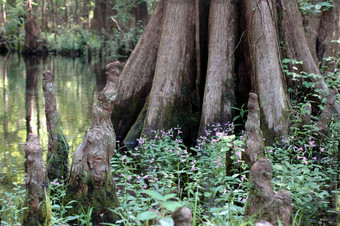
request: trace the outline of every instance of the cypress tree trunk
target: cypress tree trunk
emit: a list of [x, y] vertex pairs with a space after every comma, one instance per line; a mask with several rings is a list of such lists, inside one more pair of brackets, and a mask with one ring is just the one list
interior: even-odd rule
[[62, 180], [67, 179], [69, 171], [68, 166], [68, 162], [69, 146], [65, 137], [63, 133], [62, 128], [60, 116], [57, 110], [57, 106], [53, 81], [53, 75], [51, 71], [45, 71], [43, 74], [43, 87], [45, 103], [45, 110], [46, 120], [48, 135], [48, 152], [47, 156], [48, 168], [47, 166], [48, 174], [48, 178], [52, 181], [55, 179]]
[[143, 34], [127, 62], [120, 76], [118, 92], [112, 116], [113, 124], [118, 137], [125, 137], [131, 127], [134, 123], [148, 96], [150, 91], [154, 75], [156, 65], [157, 57], [163, 24], [163, 22], [166, 6], [165, 0], [160, 1], [152, 17]]
[[272, 139], [277, 135], [288, 134], [288, 123], [289, 99], [287, 95], [286, 89], [280, 63], [280, 57], [279, 42], [276, 24], [276, 0], [262, 1], [244, 1], [244, 13], [247, 25], [248, 40], [250, 52], [250, 57], [253, 75], [252, 75], [252, 84], [253, 90], [258, 94], [262, 118], [261, 125], [266, 138], [270, 138]]
[[200, 127], [200, 134], [203, 134], [205, 128], [214, 123], [219, 123], [223, 124], [232, 120], [232, 111], [231, 107], [235, 104], [234, 87], [234, 51], [236, 43], [238, 10], [236, 1], [232, 0], [223, 1], [217, 0], [213, 0], [210, 2], [209, 35], [208, 66], [204, 95]]
[[[99, 93], [97, 101], [93, 109], [92, 116], [92, 125], [88, 128], [83, 141], [76, 149], [73, 155], [73, 161], [69, 181], [67, 187], [67, 195], [66, 202], [72, 200], [76, 200], [86, 209], [93, 206], [93, 213], [92, 215], [94, 223], [105, 222], [114, 222], [119, 219], [119, 216], [108, 209], [114, 209], [120, 205], [116, 193], [115, 184], [111, 174], [111, 167], [110, 162], [115, 150], [116, 142], [116, 138], [110, 117], [113, 109], [113, 103], [117, 94], [117, 87], [119, 72], [118, 70], [119, 62], [107, 64], [106, 69], [107, 83], [103, 90]], [[73, 210], [79, 214], [80, 212], [75, 209]]]
[[153, 130], [163, 129], [167, 129], [178, 124], [183, 126], [183, 130], [189, 131], [190, 127], [190, 120], [180, 122], [180, 118], [184, 120], [184, 114], [190, 118], [192, 102], [195, 98], [195, 74], [196, 70], [195, 63], [196, 58], [195, 47], [195, 7], [194, 0], [183, 1], [179, 0], [171, 0], [167, 2], [167, 7], [159, 50], [158, 53], [155, 75], [150, 94], [150, 101], [146, 116], [143, 133], [147, 135], [151, 134]]

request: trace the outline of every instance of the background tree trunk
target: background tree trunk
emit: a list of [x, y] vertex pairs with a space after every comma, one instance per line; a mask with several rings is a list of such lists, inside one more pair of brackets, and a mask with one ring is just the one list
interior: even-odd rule
[[68, 19], [69, 21], [68, 16], [68, 7], [67, 0], [64, 0], [65, 13], [64, 16], [65, 25], [67, 28], [68, 23]]
[[1, 8], [2, 13], [1, 11], [2, 14], [2, 23], [4, 26], [7, 22], [6, 6], [6, 1], [2, 1]]
[[[143, 133], [147, 135], [151, 134], [153, 130], [168, 129], [173, 126], [180, 125], [187, 133], [190, 129], [190, 121], [192, 104], [192, 100], [196, 100], [195, 95], [198, 95], [195, 91], [195, 76], [196, 70], [195, 63], [196, 59], [195, 44], [195, 7], [194, 0], [183, 1], [177, 0], [172, 0], [167, 2], [167, 7], [159, 50], [157, 60], [155, 75], [150, 94], [150, 103], [147, 111]], [[186, 122], [182, 121], [184, 114], [187, 117]]]
[[47, 11], [45, 0], [42, 0], [42, 4], [41, 9], [42, 7], [41, 11], [42, 9], [41, 25], [41, 31], [45, 32], [46, 31], [48, 30], [48, 23], [46, 13], [46, 9]]
[[274, 139], [275, 135], [288, 134], [288, 121], [289, 99], [287, 95], [283, 76], [280, 64], [281, 63], [278, 36], [276, 24], [276, 0], [271, 0], [267, 1], [261, 0], [259, 1], [244, 1], [245, 12], [244, 13], [247, 25], [248, 40], [250, 52], [250, 58], [253, 72], [252, 81], [253, 92], [258, 94], [262, 118], [261, 122], [262, 128], [266, 138]]
[[45, 102], [45, 110], [46, 120], [48, 135], [48, 152], [47, 156], [48, 168], [48, 177], [52, 182], [55, 178], [61, 181], [67, 178], [69, 173], [68, 164], [69, 145], [68, 144], [62, 130], [61, 121], [59, 113], [57, 110], [57, 105], [55, 97], [55, 93], [53, 81], [53, 75], [51, 71], [45, 71], [43, 74], [43, 87]]
[[[303, 62], [302, 67], [302, 71], [308, 73], [312, 73], [316, 75], [320, 75], [320, 72], [309, 49], [305, 35], [303, 27], [302, 20], [298, 7], [296, 0], [288, 0], [286, 1], [281, 1], [282, 11], [282, 18], [281, 25], [283, 30], [287, 57], [291, 59], [295, 59]], [[329, 94], [329, 90], [322, 76], [319, 76], [312, 81], [315, 82], [315, 87], [324, 91], [323, 97], [326, 98]], [[337, 114], [339, 118], [340, 115], [340, 107], [336, 102], [334, 105], [334, 110]]]
[[127, 62], [120, 76], [118, 92], [112, 116], [112, 121], [118, 137], [125, 137], [131, 127], [134, 123], [148, 96], [150, 91], [155, 71], [158, 50], [159, 48], [164, 16], [166, 7], [166, 1], [160, 1], [150, 21], [143, 34]]
[[114, 209], [119, 206], [119, 202], [116, 193], [115, 183], [111, 175], [111, 167], [110, 162], [115, 150], [116, 137], [110, 117], [113, 109], [113, 104], [117, 94], [117, 89], [119, 72], [118, 70], [119, 62], [107, 64], [106, 69], [107, 83], [103, 90], [99, 93], [97, 102], [92, 111], [92, 124], [87, 131], [84, 140], [76, 149], [73, 155], [73, 160], [70, 177], [67, 187], [67, 201], [76, 200], [86, 209], [93, 206], [93, 223], [106, 222], [114, 222], [119, 219], [118, 215], [108, 209]]
[[135, 17], [136, 23], [141, 22], [142, 25], [145, 26], [148, 24], [149, 17], [147, 3], [146, 1], [137, 1], [136, 3], [137, 5], [133, 10]]
[[106, 10], [107, 12], [107, 4], [106, 0], [95, 0], [94, 16], [91, 22], [91, 28], [99, 33], [103, 30], [102, 29], [106, 30], [106, 25], [107, 15]]
[[205, 85], [204, 95], [200, 127], [200, 134], [203, 134], [205, 128], [209, 127], [214, 123], [219, 123], [224, 124], [232, 120], [232, 110], [231, 108], [234, 104], [234, 67], [234, 51], [236, 43], [238, 10], [236, 1], [232, 0], [225, 1], [213, 0], [210, 2], [209, 35], [208, 68]]
[[40, 30], [38, 25], [36, 22], [35, 17], [33, 13], [32, 3], [31, 0], [27, 0], [26, 2], [27, 6], [28, 16], [26, 16], [25, 23], [25, 39], [23, 49], [23, 53], [30, 54], [35, 54], [39, 55], [47, 53], [46, 42], [40, 38]]

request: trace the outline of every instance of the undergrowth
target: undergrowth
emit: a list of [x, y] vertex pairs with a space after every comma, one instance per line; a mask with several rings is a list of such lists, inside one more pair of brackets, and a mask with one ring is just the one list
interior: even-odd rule
[[[245, 138], [242, 133], [237, 136], [233, 135], [233, 125], [218, 125], [210, 131], [205, 131], [206, 135], [199, 138], [195, 147], [187, 148], [182, 142], [180, 129], [176, 128], [166, 131], [155, 131], [153, 139], [142, 138], [138, 139], [138, 145], [134, 150], [125, 152], [117, 151], [111, 162], [112, 170], [118, 189], [118, 194], [121, 206], [112, 210], [121, 216], [120, 224], [129, 225], [144, 224], [147, 220], [150, 224], [156, 220], [163, 225], [171, 225], [170, 213], [180, 206], [188, 206], [193, 212], [195, 225], [251, 225], [255, 222], [250, 217], [247, 221], [243, 218], [248, 192], [248, 178], [249, 168], [242, 158], [244, 152]], [[271, 159], [273, 166], [273, 184], [275, 190], [286, 189], [290, 191], [292, 195], [294, 225], [310, 225], [324, 222], [330, 214], [334, 214], [331, 203], [333, 195], [338, 194], [336, 178], [339, 172], [336, 165], [339, 142], [340, 123], [333, 121], [330, 126], [330, 136], [323, 139], [318, 139], [313, 130], [301, 130], [293, 127], [291, 135], [278, 140], [276, 144], [266, 147], [266, 156]], [[75, 201], [65, 204], [59, 201], [65, 196], [65, 188], [63, 182], [53, 181], [50, 185], [52, 216], [53, 226], [69, 222], [77, 222], [81, 225], [91, 225], [91, 217], [92, 209], [83, 209], [81, 215], [68, 216], [67, 211], [71, 208], [83, 208]], [[22, 206], [25, 193], [23, 188], [17, 186], [12, 194], [8, 192], [0, 199], [2, 207], [0, 211], [3, 225], [20, 225], [20, 215], [24, 207]]]

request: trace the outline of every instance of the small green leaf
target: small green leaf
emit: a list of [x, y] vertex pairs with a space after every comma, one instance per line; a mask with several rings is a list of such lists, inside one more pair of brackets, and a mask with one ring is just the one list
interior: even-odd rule
[[283, 63], [287, 63], [291, 62], [291, 60], [286, 58], [287, 59], [283, 59], [282, 62]]
[[207, 197], [211, 197], [212, 193], [208, 192], [204, 192], [204, 196]]
[[137, 220], [139, 220], [140, 221], [153, 219], [158, 217], [157, 213], [152, 211], [147, 211], [143, 212], [137, 216]]
[[283, 170], [282, 166], [277, 164], [275, 164], [274, 166], [273, 164], [273, 169], [280, 171]]
[[178, 208], [182, 206], [183, 205], [179, 202], [175, 201], [167, 201], [163, 203], [162, 202], [162, 206], [168, 210], [172, 212], [176, 210]]
[[148, 195], [154, 199], [162, 201], [164, 201], [164, 196], [159, 193], [156, 191], [145, 191], [144, 193]]
[[174, 226], [174, 222], [172, 218], [170, 217], [164, 217], [166, 218], [162, 218], [159, 222], [161, 226]]
[[172, 194], [174, 193], [170, 194], [166, 194], [164, 197], [164, 201], [168, 200], [172, 198], [176, 197], [176, 194]]

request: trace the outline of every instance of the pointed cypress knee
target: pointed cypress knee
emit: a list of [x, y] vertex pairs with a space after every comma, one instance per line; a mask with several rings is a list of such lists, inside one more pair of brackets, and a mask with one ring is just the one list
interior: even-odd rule
[[50, 70], [43, 72], [43, 87], [45, 103], [45, 107], [46, 121], [49, 141], [48, 142], [47, 167], [47, 171], [48, 177], [51, 181], [55, 179], [63, 180], [67, 178], [69, 173], [68, 164], [69, 145], [68, 144], [62, 130], [61, 121], [59, 113], [57, 110], [57, 106], [53, 81], [53, 74]]
[[[84, 140], [76, 149], [73, 155], [73, 161], [71, 169], [70, 176], [67, 187], [68, 196], [66, 201], [77, 200], [86, 210], [90, 207], [93, 207], [93, 223], [106, 222], [114, 222], [119, 219], [119, 216], [108, 209], [114, 209], [120, 204], [116, 195], [115, 184], [111, 174], [111, 168], [110, 161], [115, 151], [116, 137], [111, 120], [111, 115], [115, 98], [116, 99], [119, 72], [118, 67], [120, 62], [116, 61], [107, 65], [106, 70], [107, 83], [103, 90], [99, 93], [98, 98], [92, 112], [92, 124], [87, 130]], [[80, 210], [78, 208], [74, 208], [74, 211]]]
[[247, 141], [246, 142], [246, 159], [250, 166], [251, 166], [261, 157], [263, 157], [264, 144], [263, 139], [263, 135], [261, 130], [260, 119], [260, 108], [258, 102], [258, 95], [254, 93], [249, 93], [248, 108], [248, 115], [247, 120], [245, 125]]
[[246, 217], [254, 216], [257, 220], [266, 220], [274, 225], [278, 225], [277, 217], [279, 218], [284, 225], [290, 225], [292, 208], [291, 203], [291, 195], [289, 191], [283, 190], [275, 193], [272, 184], [272, 165], [270, 160], [263, 158], [264, 154], [263, 152], [264, 148], [263, 137], [261, 129], [261, 120], [260, 109], [258, 101], [258, 96], [254, 93], [249, 93], [248, 109], [249, 109], [247, 121], [245, 126], [247, 139], [246, 144], [246, 152], [245, 150], [246, 159], [251, 168], [249, 178], [249, 182], [250, 186], [248, 199], [246, 207], [245, 216]]
[[50, 225], [51, 217], [51, 210], [50, 205], [46, 205], [49, 201], [47, 187], [48, 187], [47, 183], [46, 172], [45, 164], [43, 160], [43, 150], [39, 142], [39, 139], [37, 135], [30, 134], [26, 146], [25, 150], [26, 154], [26, 169], [27, 173], [26, 184], [26, 195], [25, 206], [28, 208], [24, 210], [23, 215], [23, 225]]

